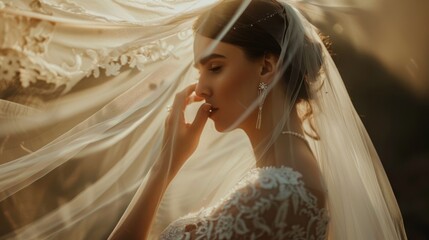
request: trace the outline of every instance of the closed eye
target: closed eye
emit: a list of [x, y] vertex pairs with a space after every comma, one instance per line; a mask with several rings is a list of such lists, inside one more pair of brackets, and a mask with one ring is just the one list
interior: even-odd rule
[[209, 71], [215, 73], [221, 72], [220, 71], [222, 67], [223, 66], [214, 66], [210, 68], [209, 67]]

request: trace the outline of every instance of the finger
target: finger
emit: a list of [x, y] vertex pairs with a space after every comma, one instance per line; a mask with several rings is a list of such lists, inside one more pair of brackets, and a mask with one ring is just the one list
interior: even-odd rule
[[164, 126], [166, 129], [169, 125], [171, 120], [169, 119], [171, 119], [170, 116], [172, 114], [169, 113], [165, 119], [164, 122]]
[[186, 101], [186, 105], [188, 105], [195, 102], [199, 102], [204, 100], [206, 99], [195, 94], [195, 92], [189, 96]]
[[182, 96], [180, 97], [184, 97], [185, 101], [181, 106], [182, 106], [181, 110], [184, 111], [187, 105], [188, 105], [200, 99], [194, 97], [196, 97], [195, 91], [197, 84], [195, 83], [196, 84], [192, 84], [187, 87], [179, 93]]
[[192, 124], [192, 127], [195, 132], [199, 135], [201, 134], [204, 127], [210, 114], [209, 110], [211, 109], [211, 105], [207, 103], [203, 103], [198, 110], [197, 114]]
[[173, 103], [173, 110], [178, 111], [184, 111], [184, 110], [186, 106], [185, 102], [187, 97], [191, 95], [191, 93], [193, 93], [196, 87], [196, 83], [188, 86], [184, 89], [183, 90], [176, 94], [175, 99]]
[[184, 115], [184, 111], [187, 105], [186, 100], [196, 88], [196, 83], [190, 85], [184, 89], [180, 92], [176, 94], [172, 107], [171, 115], [175, 116], [176, 119], [183, 123], [185, 120]]
[[205, 98], [197, 95], [194, 96], [194, 101], [199, 101], [197, 102], [205, 100]]

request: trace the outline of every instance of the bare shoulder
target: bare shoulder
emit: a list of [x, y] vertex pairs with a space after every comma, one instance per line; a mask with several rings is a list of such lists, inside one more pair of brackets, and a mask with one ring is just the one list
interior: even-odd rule
[[324, 183], [320, 168], [317, 160], [307, 145], [301, 145], [295, 149], [297, 149], [295, 157], [297, 159], [294, 161], [293, 168], [302, 175], [302, 180], [305, 184], [306, 189], [314, 195], [316, 196], [320, 205], [324, 205], [325, 201], [326, 193], [327, 189]]

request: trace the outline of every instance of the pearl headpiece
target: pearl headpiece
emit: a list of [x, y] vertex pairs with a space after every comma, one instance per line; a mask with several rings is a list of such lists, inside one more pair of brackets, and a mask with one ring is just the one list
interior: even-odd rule
[[273, 13], [266, 15], [266, 16], [259, 19], [252, 23], [243, 25], [241, 26], [234, 26], [232, 29], [234, 30], [242, 28], [251, 27], [255, 26], [257, 24], [265, 21], [275, 16], [275, 15], [279, 15], [283, 13], [284, 13], [284, 8]]

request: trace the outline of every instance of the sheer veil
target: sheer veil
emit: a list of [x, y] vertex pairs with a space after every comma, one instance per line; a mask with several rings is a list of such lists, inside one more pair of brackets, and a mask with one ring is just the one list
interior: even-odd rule
[[[168, 113], [165, 108], [173, 102], [174, 94], [198, 79], [198, 72], [192, 67], [194, 63], [193, 48], [195, 34], [200, 30], [192, 28], [198, 16], [210, 21], [209, 10], [218, 5], [217, 1], [103, 1], [0, 1], [0, 64], [0, 155], [0, 205], [2, 214], [0, 221], [0, 239], [106, 239], [116, 227], [120, 226], [133, 207], [136, 196], [144, 194], [147, 178], [163, 146], [164, 121]], [[271, 148], [289, 149], [289, 161], [277, 163], [299, 170], [299, 165], [292, 146], [276, 146], [276, 139], [290, 127], [289, 117], [296, 107], [304, 123], [305, 137], [316, 159], [321, 174], [320, 185], [307, 184], [325, 195], [330, 220], [328, 239], [406, 239], [402, 218], [389, 182], [372, 143], [352, 103], [339, 73], [317, 30], [302, 14], [308, 15], [306, 2], [280, 1], [278, 12], [258, 13], [241, 26], [234, 23], [253, 1], [242, 1], [226, 25], [219, 26], [218, 35], [206, 52], [211, 53], [223, 38], [239, 28], [261, 27], [280, 45], [278, 71], [268, 89], [271, 93], [266, 100], [274, 97], [274, 89], [286, 74], [290, 79], [280, 105], [269, 105], [272, 109], [263, 108], [265, 113], [272, 113], [272, 133], [257, 146], [263, 154]], [[223, 133], [217, 132], [214, 121], [208, 121], [201, 136], [198, 147], [170, 184], [160, 203], [149, 239], [156, 238], [169, 223], [186, 214], [217, 202], [261, 159], [255, 156], [248, 138], [236, 127], [256, 111], [261, 101], [259, 97], [247, 106], [239, 118]], [[201, 104], [192, 103], [186, 108], [185, 119], [191, 122]], [[282, 22], [285, 29], [280, 35], [269, 27], [270, 21]], [[307, 93], [307, 101], [300, 101], [303, 90]]]

